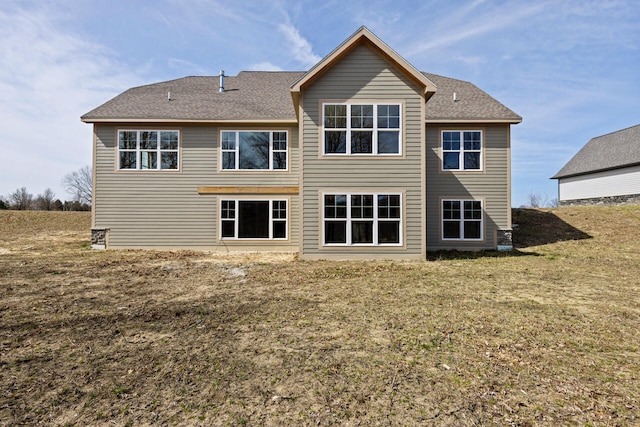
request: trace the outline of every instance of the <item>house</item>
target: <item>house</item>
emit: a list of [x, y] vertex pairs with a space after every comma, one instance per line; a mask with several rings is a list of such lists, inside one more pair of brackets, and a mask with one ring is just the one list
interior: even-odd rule
[[629, 128], [593, 138], [558, 172], [551, 179], [558, 179], [558, 194], [559, 206], [640, 203], [640, 124]]
[[425, 259], [427, 250], [449, 249], [472, 250], [511, 248], [510, 183], [510, 127], [522, 118], [471, 83], [419, 71], [364, 26], [307, 72], [241, 72], [235, 76], [188, 77], [130, 89], [81, 117], [94, 126], [93, 170], [94, 174], [92, 244], [99, 248], [190, 248], [217, 251], [297, 251], [301, 258], [353, 259], [368, 258]]

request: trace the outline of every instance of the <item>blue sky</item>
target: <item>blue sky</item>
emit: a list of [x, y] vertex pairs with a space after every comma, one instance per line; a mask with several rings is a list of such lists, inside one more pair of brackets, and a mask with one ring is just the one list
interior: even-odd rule
[[635, 0], [560, 1], [436, 0], [407, 1], [397, 0], [254, 1], [180, 0], [89, 0], [29, 1], [0, 0], [0, 149], [5, 160], [0, 170], [0, 195], [5, 196], [24, 185], [34, 195], [49, 187], [62, 199], [70, 198], [60, 184], [63, 175], [91, 163], [91, 125], [81, 123], [78, 117], [130, 87], [192, 75], [216, 75], [221, 68], [230, 76], [244, 70], [306, 70], [364, 24], [418, 69], [472, 82], [522, 116], [524, 121], [512, 128], [512, 206], [524, 205], [530, 192], [557, 198], [557, 183], [549, 179], [591, 138], [640, 123], [640, 4]]

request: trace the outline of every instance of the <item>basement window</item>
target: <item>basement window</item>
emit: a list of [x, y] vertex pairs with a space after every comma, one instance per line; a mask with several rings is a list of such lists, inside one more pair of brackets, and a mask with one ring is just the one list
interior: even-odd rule
[[396, 246], [402, 244], [402, 210], [400, 194], [383, 194], [374, 193], [370, 194], [323, 194], [323, 224], [324, 246], [331, 246], [338, 245], [345, 246], [367, 245], [374, 246], [392, 245]]
[[483, 240], [483, 213], [482, 202], [477, 200], [442, 200], [442, 240]]
[[287, 214], [287, 200], [222, 200], [220, 207], [220, 239], [277, 239], [282, 240], [287, 238], [288, 221]]

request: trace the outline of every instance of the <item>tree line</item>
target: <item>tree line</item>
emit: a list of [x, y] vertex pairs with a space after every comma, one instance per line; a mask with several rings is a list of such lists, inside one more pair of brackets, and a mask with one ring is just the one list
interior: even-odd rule
[[92, 174], [91, 167], [85, 166], [79, 170], [66, 174], [62, 180], [62, 184], [66, 191], [72, 196], [72, 200], [61, 201], [50, 188], [45, 189], [42, 193], [35, 196], [24, 187], [19, 188], [5, 197], [0, 196], [0, 209], [29, 210], [64, 211], [90, 211], [92, 200]]

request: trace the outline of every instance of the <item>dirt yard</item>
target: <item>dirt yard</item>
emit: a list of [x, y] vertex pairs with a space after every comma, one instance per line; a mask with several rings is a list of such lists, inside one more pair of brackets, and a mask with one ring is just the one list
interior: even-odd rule
[[0, 425], [119, 426], [156, 425], [246, 426], [376, 426], [447, 425], [554, 426], [562, 425], [629, 426], [640, 425], [640, 207], [566, 208], [555, 210], [519, 210], [515, 212], [517, 251], [510, 253], [437, 253], [424, 262], [304, 262], [289, 254], [254, 254], [222, 255], [184, 251], [96, 251], [89, 248], [89, 213], [0, 211]]

